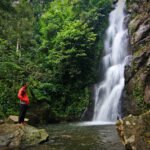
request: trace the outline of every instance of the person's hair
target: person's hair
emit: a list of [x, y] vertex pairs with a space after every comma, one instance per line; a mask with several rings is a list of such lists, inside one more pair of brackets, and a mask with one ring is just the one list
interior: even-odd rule
[[27, 82], [24, 82], [20, 85], [23, 86], [27, 86]]

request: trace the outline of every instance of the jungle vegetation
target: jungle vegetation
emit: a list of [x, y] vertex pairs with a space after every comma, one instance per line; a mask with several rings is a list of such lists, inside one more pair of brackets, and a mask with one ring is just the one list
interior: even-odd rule
[[40, 101], [47, 102], [50, 107], [50, 113], [61, 120], [70, 120], [79, 119], [81, 115], [89, 104], [90, 102], [91, 92], [90, 88], [98, 79], [99, 60], [102, 53], [104, 34], [108, 23], [107, 19], [111, 8], [111, 0], [6, 0], [1, 0], [0, 3], [0, 117], [8, 116], [10, 114], [18, 114], [18, 105], [19, 101], [17, 97], [17, 93], [22, 84], [26, 82], [29, 86], [28, 91], [31, 103], [36, 103]]

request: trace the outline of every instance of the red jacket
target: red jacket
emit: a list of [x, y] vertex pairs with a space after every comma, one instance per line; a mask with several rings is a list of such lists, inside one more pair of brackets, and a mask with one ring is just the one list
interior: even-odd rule
[[26, 92], [26, 86], [24, 86], [20, 88], [18, 94], [18, 98], [23, 102], [25, 102], [25, 104], [29, 104], [29, 100], [28, 96]]

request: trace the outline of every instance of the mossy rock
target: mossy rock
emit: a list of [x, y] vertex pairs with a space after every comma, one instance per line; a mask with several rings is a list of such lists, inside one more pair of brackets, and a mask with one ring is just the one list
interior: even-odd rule
[[36, 145], [44, 142], [47, 141], [49, 135], [47, 133], [44, 129], [38, 129], [32, 126], [26, 124], [26, 125], [17, 124], [9, 123], [4, 123], [0, 125], [0, 149], [3, 148], [23, 148], [27, 148], [27, 147]]
[[34, 145], [39, 144], [47, 140], [48, 136], [47, 132], [43, 129], [38, 129], [32, 126], [26, 125], [28, 126], [24, 126], [23, 130], [24, 132], [21, 143], [21, 145], [26, 146], [30, 146]]
[[116, 124], [119, 135], [122, 141], [125, 146], [126, 149], [128, 150], [129, 146], [130, 148], [130, 150], [149, 150], [150, 148], [150, 115], [150, 111], [147, 112], [139, 116], [133, 116], [131, 115], [117, 122], [117, 124]]

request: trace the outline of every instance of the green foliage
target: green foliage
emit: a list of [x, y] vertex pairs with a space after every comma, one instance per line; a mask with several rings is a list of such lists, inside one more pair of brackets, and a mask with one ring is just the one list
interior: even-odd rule
[[[20, 51], [22, 51], [26, 49], [32, 49], [33, 44], [29, 44], [33, 41], [30, 33], [33, 33], [32, 28], [32, 24], [34, 20], [33, 17], [32, 8], [31, 10], [30, 4], [23, 0], [19, 2], [19, 4], [15, 3], [11, 3], [14, 1], [6, 1], [8, 2], [1, 1], [0, 4], [0, 14], [1, 12], [0, 21], [0, 33], [1, 31], [0, 38], [0, 106], [2, 111], [7, 115], [12, 114], [16, 114], [18, 110], [19, 106], [19, 101], [17, 97], [17, 93], [23, 81], [27, 80], [28, 76], [28, 69], [27, 67], [26, 69], [28, 52], [26, 52], [26, 54], [19, 58], [17, 53], [16, 52], [17, 39], [19, 38], [18, 49]], [[5, 9], [6, 7], [11, 9]], [[30, 61], [32, 60], [29, 57]], [[33, 50], [32, 55], [34, 52]]]
[[[50, 86], [48, 92], [43, 85], [43, 89], [47, 95], [47, 101], [53, 106], [52, 110], [54, 114], [58, 117], [64, 118], [74, 116], [75, 118], [79, 117], [86, 107], [89, 100], [85, 98], [89, 96], [85, 90], [89, 85], [93, 83], [93, 79], [90, 77], [94, 76], [94, 70], [93, 72], [94, 64], [93, 62], [95, 53], [94, 46], [96, 39], [96, 35], [93, 31], [93, 28], [89, 27], [87, 23], [85, 23], [80, 20], [75, 20], [75, 15], [73, 15], [72, 6], [66, 1], [62, 1], [58, 3], [58, 1], [54, 1], [51, 5], [49, 10], [42, 16], [41, 23], [41, 33], [43, 34], [42, 38], [43, 44], [43, 48], [46, 47], [48, 52], [48, 56], [46, 58], [46, 64], [43, 65], [44, 68], [49, 68], [46, 70], [51, 70], [51, 78], [49, 79], [53, 86]], [[48, 95], [51, 97], [48, 100]]]
[[75, 19], [74, 18], [72, 10], [72, 6], [68, 5], [68, 0], [61, 1], [57, 0], [52, 2], [51, 1], [50, 7], [47, 12], [45, 12], [42, 16], [41, 21], [40, 19], [41, 28], [40, 30], [42, 34], [42, 48], [46, 48], [48, 50], [49, 48], [53, 48], [50, 46], [53, 45], [53, 40], [57, 34], [63, 27], [67, 21]]
[[19, 101], [17, 97], [17, 93], [23, 81], [26, 78], [24, 68], [23, 68], [19, 65], [13, 62], [0, 62], [0, 75], [1, 73], [0, 82], [0, 94], [1, 92], [0, 101], [0, 105], [2, 109], [5, 114], [15, 114], [19, 107], [18, 108]]
[[45, 101], [49, 104], [50, 114], [54, 119], [61, 120], [72, 120], [79, 119], [81, 115], [88, 105], [90, 98], [90, 93], [89, 88], [96, 80], [96, 72], [100, 54], [103, 47], [102, 43], [103, 39], [103, 34], [107, 24], [106, 18], [110, 10], [110, 0], [102, 1], [94, 0], [62, 0], [64, 1], [56, 0], [50, 0], [40, 1], [36, 0], [28, 2], [27, 0], [21, 0], [19, 3], [11, 1], [6, 1], [2, 0], [0, 3], [0, 69], [0, 102], [1, 110], [7, 115], [12, 114], [16, 114], [18, 110], [18, 103], [17, 92], [23, 82], [25, 81], [29, 83], [29, 89], [28, 91], [31, 102]]
[[87, 84], [90, 75], [93, 67], [93, 63], [94, 51], [93, 49], [96, 38], [96, 36], [88, 26], [87, 24], [83, 24], [79, 21], [74, 21], [76, 22], [69, 22], [69, 24], [65, 26], [63, 30], [58, 33], [55, 39], [54, 44], [54, 49], [49, 51], [48, 61], [48, 63], [50, 59], [50, 64], [54, 65], [54, 69], [60, 74], [61, 73], [60, 79], [64, 79], [64, 81], [61, 81], [67, 83], [67, 79], [69, 83], [73, 81], [72, 80], [75, 82], [82, 81]]
[[145, 103], [144, 99], [144, 95], [143, 88], [142, 86], [136, 86], [133, 91], [133, 97], [135, 98], [138, 110], [140, 114], [146, 112], [148, 109], [149, 111], [150, 106], [149, 105]]
[[4, 119], [5, 117], [5, 115], [1, 107], [0, 108], [0, 119]]

